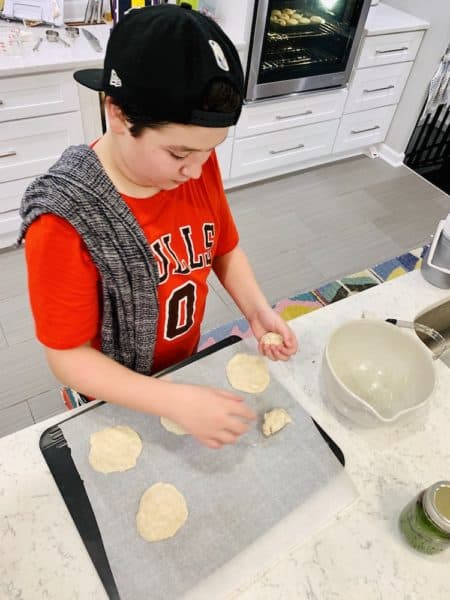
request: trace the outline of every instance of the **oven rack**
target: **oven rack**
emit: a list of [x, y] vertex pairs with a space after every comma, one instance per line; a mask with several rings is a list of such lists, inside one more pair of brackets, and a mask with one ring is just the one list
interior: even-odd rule
[[270, 42], [275, 42], [295, 40], [306, 37], [313, 38], [335, 35], [343, 36], [347, 35], [345, 28], [334, 23], [326, 22], [327, 23], [310, 26], [302, 26], [300, 31], [298, 27], [295, 27], [295, 31], [288, 31], [289, 27], [285, 27], [283, 32], [268, 31], [267, 37]]
[[266, 54], [265, 59], [261, 65], [261, 72], [267, 73], [271, 71], [278, 71], [283, 69], [315, 64], [332, 64], [339, 61], [336, 57], [321, 55], [306, 48], [283, 48], [283, 50], [277, 53], [273, 52], [268, 55]]

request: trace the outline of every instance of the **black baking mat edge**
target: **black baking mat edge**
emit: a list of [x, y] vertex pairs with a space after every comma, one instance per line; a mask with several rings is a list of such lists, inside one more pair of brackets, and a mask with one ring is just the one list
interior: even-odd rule
[[[73, 461], [70, 449], [59, 425], [80, 415], [78, 413], [65, 419], [49, 428], [42, 433], [39, 444], [41, 451], [83, 542], [102, 582], [106, 592], [111, 600], [121, 600], [109, 563], [95, 516], [83, 482]], [[208, 355], [241, 341], [240, 336], [229, 336], [179, 363], [160, 372], [156, 376], [160, 377], [185, 366]], [[343, 467], [345, 466], [345, 458], [341, 449], [320, 426], [317, 422], [312, 419], [320, 434]], [[87, 411], [92, 410], [105, 402], [99, 402], [84, 410], [83, 414]]]

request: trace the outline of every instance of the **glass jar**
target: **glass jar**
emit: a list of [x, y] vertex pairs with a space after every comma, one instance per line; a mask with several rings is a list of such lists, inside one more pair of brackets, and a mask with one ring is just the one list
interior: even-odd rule
[[401, 512], [399, 520], [399, 527], [409, 544], [419, 551], [428, 554], [436, 554], [450, 547], [450, 481], [440, 481], [419, 493]]

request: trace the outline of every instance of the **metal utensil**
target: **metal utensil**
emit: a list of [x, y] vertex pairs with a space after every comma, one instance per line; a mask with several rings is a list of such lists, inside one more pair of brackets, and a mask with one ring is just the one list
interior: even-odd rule
[[66, 46], [67, 47], [71, 47], [71, 45], [59, 35], [59, 32], [54, 30], [46, 30], [46, 35], [47, 41], [52, 42], [59, 42]]
[[65, 29], [66, 34], [69, 38], [74, 39], [78, 37], [79, 35], [79, 28], [74, 26], [66, 26]]
[[102, 47], [97, 37], [89, 31], [85, 29], [82, 29], [84, 35], [91, 45], [93, 49], [97, 52], [102, 52]]
[[40, 36], [37, 41], [33, 47], [32, 50], [34, 52], [38, 51], [40, 45], [43, 40], [42, 36], [41, 38]]
[[393, 318], [389, 318], [385, 321], [397, 326], [414, 330], [425, 335], [434, 340], [435, 346], [431, 349], [434, 359], [436, 360], [449, 350], [449, 345], [443, 335], [436, 330], [423, 324], [415, 322], [411, 322]]

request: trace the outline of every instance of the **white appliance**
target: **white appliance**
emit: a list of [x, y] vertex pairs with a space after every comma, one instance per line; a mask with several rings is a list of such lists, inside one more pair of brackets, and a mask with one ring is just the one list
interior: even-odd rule
[[5, 0], [3, 11], [3, 16], [21, 20], [39, 21], [58, 26], [64, 25], [63, 0]]

